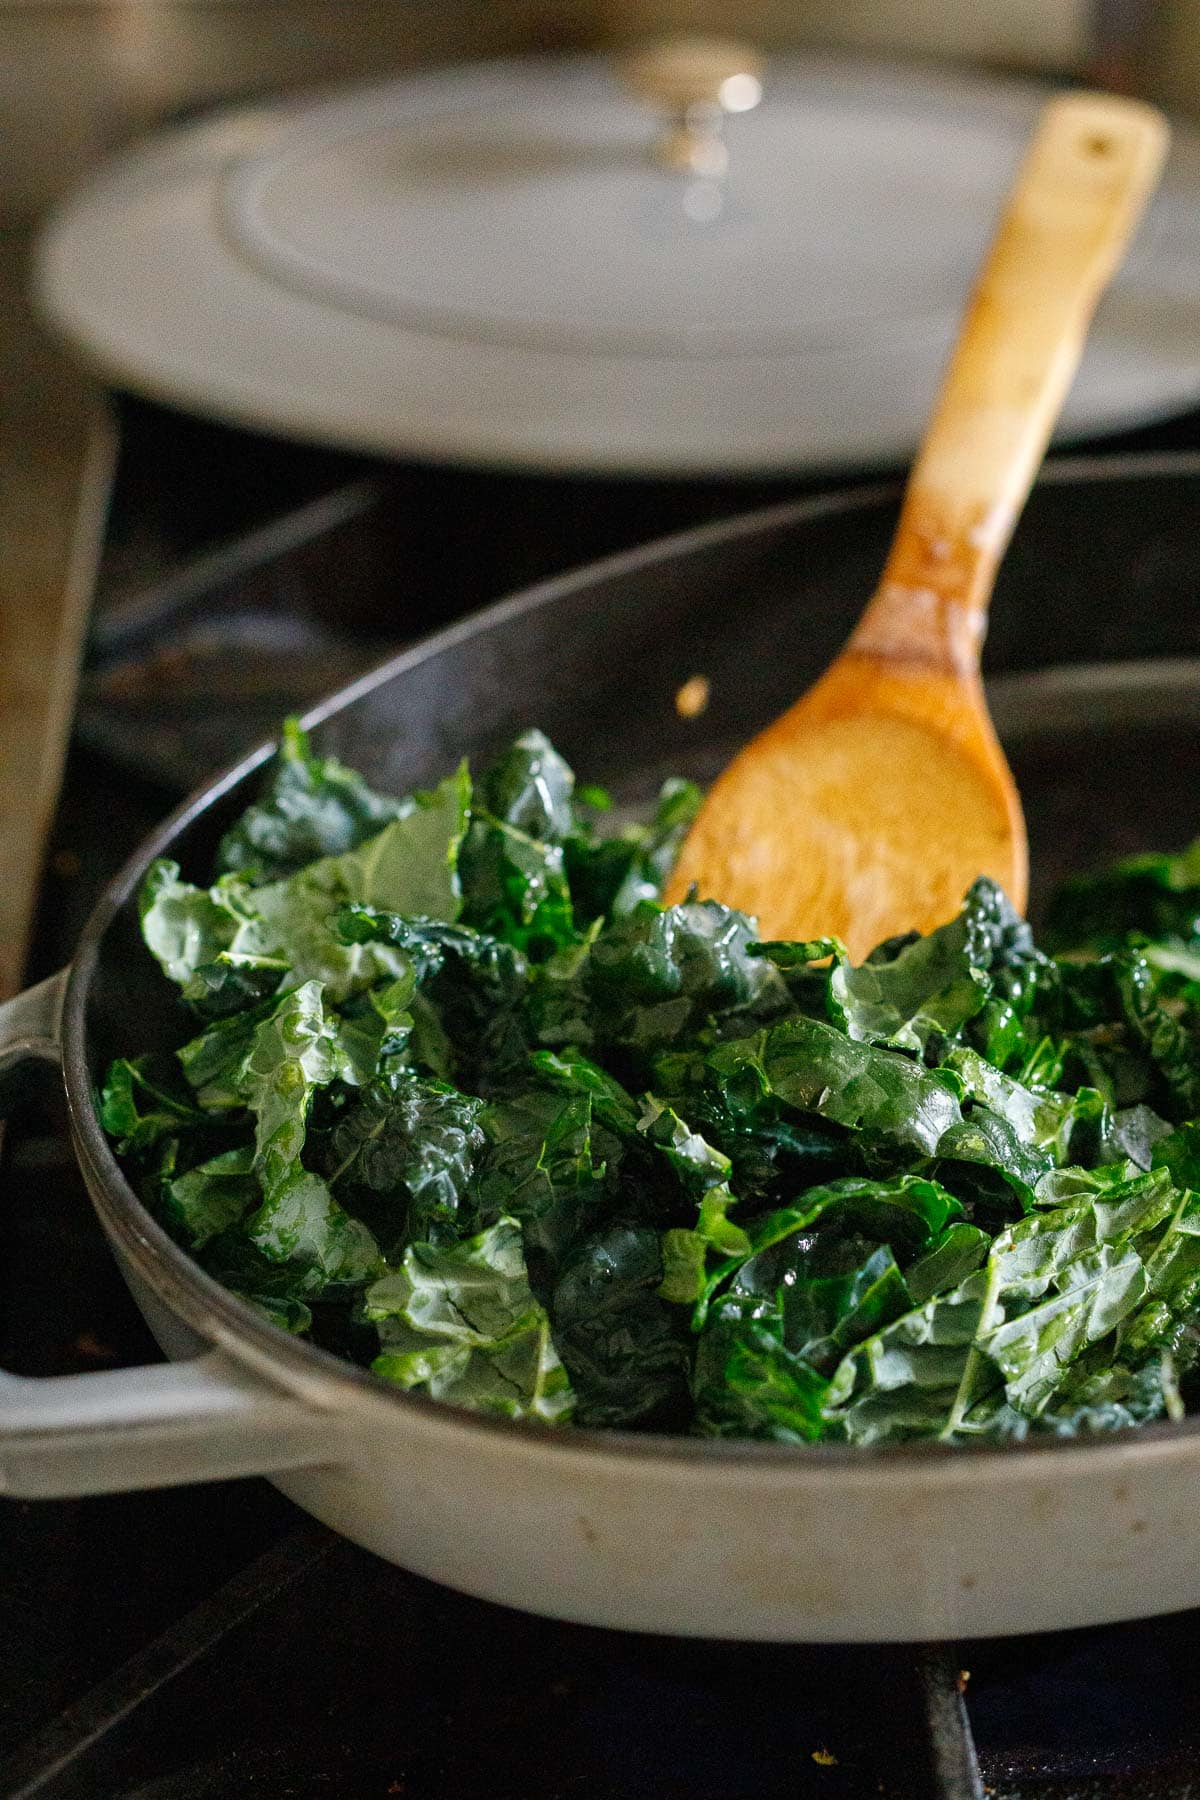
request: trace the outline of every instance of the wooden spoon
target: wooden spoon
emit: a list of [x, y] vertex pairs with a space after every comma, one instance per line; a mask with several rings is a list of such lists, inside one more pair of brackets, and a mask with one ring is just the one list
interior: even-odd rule
[[981, 873], [993, 876], [1022, 909], [1027, 895], [1027, 843], [1018, 795], [986, 709], [979, 669], [987, 606], [999, 566], [1075, 372], [1096, 301], [1115, 268], [1160, 173], [1169, 136], [1164, 118], [1149, 106], [1096, 93], [1058, 97], [1045, 108], [975, 287], [906, 495], [882, 580], [842, 653], [808, 693], [745, 748], [716, 780], [683, 847], [666, 896], [673, 903], [696, 889], [757, 917], [764, 938], [839, 935], [857, 959], [889, 934], [928, 930], [954, 914], [968, 885]]

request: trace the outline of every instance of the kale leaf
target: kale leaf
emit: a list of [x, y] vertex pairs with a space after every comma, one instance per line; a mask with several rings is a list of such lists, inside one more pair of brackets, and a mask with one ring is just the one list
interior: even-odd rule
[[476, 1227], [477, 1209], [468, 1191], [474, 1168], [486, 1141], [478, 1120], [484, 1104], [441, 1083], [423, 1080], [407, 1070], [380, 1077], [364, 1088], [357, 1102], [343, 1113], [331, 1134], [327, 1160], [328, 1185], [342, 1194], [357, 1186], [388, 1198], [391, 1221], [387, 1242], [402, 1245], [408, 1239], [440, 1243], [453, 1241]]
[[174, 1084], [157, 1072], [154, 1058], [140, 1057], [134, 1059], [118, 1058], [110, 1067], [100, 1094], [99, 1108], [101, 1124], [115, 1142], [120, 1153], [128, 1155], [148, 1150], [162, 1139], [205, 1123], [205, 1114], [186, 1097], [173, 1091]]
[[594, 1426], [629, 1426], [670, 1420], [683, 1412], [686, 1395], [687, 1346], [678, 1312], [659, 1295], [664, 1270], [658, 1233], [650, 1227], [630, 1221], [615, 1221], [601, 1231], [580, 1238], [565, 1261], [553, 1289], [549, 1310], [557, 1346], [577, 1395], [576, 1423]]
[[377, 1374], [401, 1387], [422, 1390], [443, 1401], [514, 1418], [535, 1418], [554, 1425], [569, 1419], [575, 1399], [551, 1335], [549, 1318], [531, 1292], [525, 1270], [520, 1226], [504, 1217], [481, 1234], [442, 1249], [420, 1242], [408, 1246], [399, 1268], [373, 1284], [365, 1293], [364, 1316], [377, 1325], [382, 1349], [371, 1365]]
[[360, 775], [331, 757], [315, 757], [297, 718], [288, 718], [283, 724], [279, 753], [272, 763], [262, 797], [248, 808], [221, 840], [216, 863], [218, 873], [246, 873], [255, 883], [273, 881], [292, 874], [317, 859], [339, 855], [358, 846], [392, 820], [405, 816], [414, 807], [411, 800], [400, 800], [373, 792]]
[[255, 1175], [253, 1146], [238, 1146], [220, 1153], [165, 1184], [163, 1191], [163, 1210], [167, 1220], [177, 1228], [193, 1250], [198, 1250], [219, 1234], [237, 1225], [261, 1200], [261, 1191]]
[[245, 1101], [255, 1121], [253, 1169], [261, 1188], [262, 1202], [247, 1223], [248, 1240], [269, 1260], [290, 1263], [304, 1271], [303, 1293], [318, 1294], [332, 1284], [358, 1284], [377, 1271], [381, 1259], [374, 1238], [364, 1223], [346, 1213], [332, 1195], [326, 1181], [303, 1165], [308, 1113], [314, 1090], [332, 1080], [335, 1072], [335, 1034], [324, 1011], [320, 983], [308, 982], [283, 999], [274, 1013], [257, 1027], [242, 1078]]
[[225, 875], [207, 890], [181, 881], [178, 866], [166, 860], [153, 864], [143, 885], [140, 906], [143, 937], [167, 974], [193, 999], [203, 998], [200, 973], [225, 958], [241, 966], [277, 966], [274, 993], [294, 983], [319, 980], [336, 1001], [407, 971], [404, 955], [383, 943], [345, 943], [336, 932], [337, 917], [347, 904], [454, 919], [460, 903], [457, 863], [470, 805], [470, 782], [463, 768], [432, 793], [415, 797], [413, 807], [352, 850], [311, 863], [285, 878], [254, 887], [237, 874]]
[[984, 960], [990, 949], [986, 934], [979, 930], [971, 895], [958, 917], [924, 937], [916, 936], [873, 953], [858, 969], [840, 957], [828, 983], [832, 1016], [851, 1038], [889, 1047], [923, 1052], [932, 1036], [953, 1037], [982, 1007], [992, 991]]
[[914, 1154], [933, 1155], [945, 1133], [961, 1121], [957, 1082], [940, 1071], [926, 1071], [902, 1054], [871, 1048], [847, 1037], [832, 1024], [801, 1017], [784, 1020], [751, 1036], [719, 1045], [706, 1058], [711, 1077], [732, 1111], [752, 1110], [760, 1099], [771, 1096], [798, 1113], [811, 1114]]

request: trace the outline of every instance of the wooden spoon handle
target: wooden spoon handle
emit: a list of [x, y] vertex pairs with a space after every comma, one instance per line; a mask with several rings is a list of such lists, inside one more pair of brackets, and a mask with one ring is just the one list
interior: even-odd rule
[[1160, 173], [1170, 135], [1164, 118], [1151, 106], [1100, 94], [1082, 93], [1059, 97], [1046, 106], [979, 276], [910, 481], [883, 580], [852, 641], [854, 649], [877, 654], [893, 650], [902, 634], [907, 655], [933, 657], [962, 671], [975, 666], [994, 577], [1072, 381], [1097, 299], [1114, 271]]

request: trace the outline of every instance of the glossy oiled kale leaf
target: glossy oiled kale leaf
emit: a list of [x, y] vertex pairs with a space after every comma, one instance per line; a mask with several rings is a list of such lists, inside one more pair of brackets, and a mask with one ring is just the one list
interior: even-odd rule
[[[729, 1217], [730, 1197], [715, 1188], [702, 1199], [694, 1228], [669, 1232], [663, 1242], [669, 1258], [669, 1298], [696, 1302], [695, 1326], [703, 1327], [712, 1298], [734, 1277], [730, 1287], [740, 1291], [772, 1291], [781, 1287], [803, 1287], [817, 1267], [844, 1256], [842, 1246], [886, 1245], [907, 1263], [942, 1239], [947, 1223], [962, 1216], [959, 1200], [937, 1183], [920, 1176], [904, 1175], [885, 1179], [848, 1176], [807, 1190], [789, 1205], [739, 1224]], [[694, 1285], [685, 1288], [683, 1270], [690, 1263], [697, 1270]], [[820, 1246], [816, 1265], [809, 1261]]]
[[830, 1383], [799, 1354], [786, 1348], [781, 1306], [775, 1300], [731, 1295], [720, 1304], [697, 1349], [692, 1384], [698, 1429], [709, 1435], [772, 1439], [784, 1442], [814, 1441], [825, 1435], [824, 1405]]
[[987, 970], [990, 961], [988, 937], [976, 928], [974, 908], [969, 904], [955, 919], [924, 937], [916, 936], [880, 948], [857, 969], [840, 957], [829, 981], [832, 1016], [852, 1039], [922, 1053], [932, 1036], [953, 1037], [982, 1007], [992, 992]]
[[336, 929], [338, 915], [348, 904], [454, 919], [460, 903], [457, 863], [470, 805], [470, 784], [464, 768], [429, 795], [416, 796], [410, 809], [351, 850], [310, 863], [288, 877], [253, 886], [237, 875], [226, 875], [206, 890], [182, 881], [177, 864], [164, 860], [151, 866], [140, 900], [143, 937], [169, 977], [180, 984], [188, 998], [203, 1000], [203, 971], [226, 960], [242, 968], [274, 969], [273, 993], [297, 983], [316, 979], [339, 1002], [379, 981], [403, 976], [408, 966], [403, 953], [383, 943], [345, 943]]
[[257, 1027], [241, 1080], [244, 1096], [255, 1123], [253, 1167], [263, 1200], [246, 1225], [249, 1241], [270, 1261], [292, 1264], [303, 1272], [303, 1292], [316, 1295], [331, 1286], [357, 1284], [377, 1272], [381, 1258], [368, 1226], [345, 1212], [321, 1177], [303, 1165], [308, 1118], [314, 1090], [331, 1082], [336, 1072], [336, 1035], [325, 1013], [319, 983], [308, 982], [283, 999], [274, 1013]]
[[277, 992], [289, 966], [282, 956], [234, 953], [222, 950], [212, 962], [198, 964], [182, 985], [182, 994], [194, 1013], [205, 1019], [217, 1019], [240, 1013], [268, 999]]
[[563, 846], [574, 825], [574, 774], [540, 731], [526, 732], [482, 781], [461, 857], [465, 921], [538, 956], [574, 940], [576, 932]]
[[465, 766], [422, 795], [384, 797], [289, 726], [261, 796], [225, 836], [217, 874], [155, 863], [140, 898], [143, 937], [179, 996], [175, 1057], [128, 1044], [96, 1097], [101, 1118], [140, 1191], [182, 1245], [262, 1316], [432, 1398], [545, 1423], [856, 1444], [1063, 1435], [1180, 1416], [1200, 1391], [1200, 854], [1143, 858], [1073, 885], [1053, 911], [1061, 955], [1047, 957], [995, 883], [981, 876], [938, 930], [892, 938], [855, 967], [836, 938], [761, 943], [753, 920], [712, 898], [664, 908], [660, 890], [700, 798], [689, 782], [666, 783], [653, 819], [606, 830], [609, 802], [532, 729], [472, 782]]
[[478, 1209], [468, 1190], [475, 1165], [486, 1142], [479, 1120], [485, 1104], [441, 1083], [423, 1080], [409, 1071], [398, 1071], [372, 1081], [333, 1127], [326, 1161], [329, 1184], [343, 1197], [359, 1186], [386, 1203], [373, 1208], [388, 1224], [376, 1230], [386, 1248], [416, 1239], [433, 1243], [450, 1242], [478, 1228]]
[[576, 1422], [597, 1427], [681, 1423], [686, 1399], [687, 1333], [681, 1314], [658, 1294], [664, 1271], [659, 1235], [654, 1228], [631, 1221], [616, 1221], [598, 1232], [583, 1236], [566, 1258], [552, 1292], [549, 1309], [556, 1343], [577, 1395]]
[[564, 1092], [586, 1096], [591, 1100], [594, 1117], [628, 1141], [639, 1127], [639, 1108], [629, 1093], [616, 1078], [576, 1050], [569, 1047], [560, 1053], [539, 1050], [530, 1057], [529, 1069], [546, 1085]]
[[787, 1010], [787, 988], [773, 963], [750, 953], [756, 942], [753, 924], [744, 915], [712, 901], [692, 901], [664, 909], [646, 902], [599, 930], [585, 944], [561, 953], [541, 969], [531, 1008], [537, 1038], [546, 1046], [570, 1046], [598, 1055], [631, 1080], [644, 1080], [655, 1052], [706, 1031], [726, 1031]]
[[247, 809], [222, 840], [217, 855], [218, 872], [245, 872], [256, 884], [291, 875], [312, 861], [352, 850], [392, 820], [403, 816], [414, 808], [412, 799], [400, 800], [373, 792], [360, 775], [331, 757], [315, 756], [297, 719], [289, 718], [283, 725], [279, 752], [272, 764], [262, 797]]
[[622, 917], [632, 912], [642, 901], [657, 901], [685, 835], [700, 808], [702, 791], [691, 782], [675, 779], [664, 783], [654, 817], [645, 825], [628, 825], [618, 834], [602, 838], [589, 830], [577, 830], [564, 841], [564, 854], [575, 917], [585, 923], [605, 916]]
[[110, 1066], [100, 1097], [100, 1120], [106, 1131], [114, 1140], [122, 1155], [147, 1151], [165, 1137], [171, 1137], [205, 1123], [205, 1115], [178, 1086], [178, 1082], [154, 1067], [157, 1059], [142, 1057], [131, 1059], [120, 1058]]
[[528, 1255], [540, 1275], [558, 1264], [585, 1224], [609, 1204], [623, 1153], [621, 1143], [596, 1124], [590, 1096], [534, 1091], [495, 1103], [483, 1113], [481, 1123], [487, 1145], [478, 1183], [479, 1201], [485, 1212], [506, 1211], [520, 1222]]
[[940, 1071], [927, 1071], [904, 1055], [866, 1046], [847, 1037], [832, 1024], [803, 1017], [785, 1020], [751, 1036], [721, 1044], [706, 1057], [709, 1076], [733, 1113], [752, 1111], [763, 1098], [773, 1097], [797, 1113], [812, 1114], [906, 1153], [933, 1155], [945, 1133], [961, 1121], [958, 1082]]
[[181, 1232], [192, 1249], [198, 1250], [211, 1240], [240, 1222], [261, 1201], [261, 1190], [255, 1173], [253, 1145], [245, 1145], [226, 1150], [164, 1184], [163, 1209], [168, 1220]]
[[547, 1313], [532, 1295], [526, 1274], [519, 1226], [512, 1219], [499, 1219], [488, 1231], [442, 1249], [418, 1241], [405, 1250], [399, 1267], [367, 1289], [363, 1308], [366, 1319], [377, 1325], [382, 1350], [371, 1365], [376, 1373], [404, 1388], [422, 1390], [443, 1401], [518, 1418], [535, 1418], [551, 1424], [564, 1422], [572, 1412], [575, 1397], [554, 1345]]
[[523, 1009], [529, 982], [529, 965], [524, 953], [505, 941], [461, 925], [448, 925], [420, 917], [408, 917], [362, 905], [342, 908], [337, 921], [338, 935], [347, 943], [392, 945], [409, 957], [419, 989], [413, 1008], [413, 1054], [433, 1074], [481, 1093], [503, 1086], [519, 1068], [523, 1071], [530, 1047]]

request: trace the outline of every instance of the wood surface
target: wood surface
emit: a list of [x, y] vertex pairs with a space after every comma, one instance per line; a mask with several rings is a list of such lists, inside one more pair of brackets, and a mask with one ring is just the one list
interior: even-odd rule
[[12, 229], [0, 236], [0, 548], [0, 1000], [20, 989], [48, 834], [58, 796], [116, 442], [103, 395], [39, 329], [25, 300], [29, 233]]

